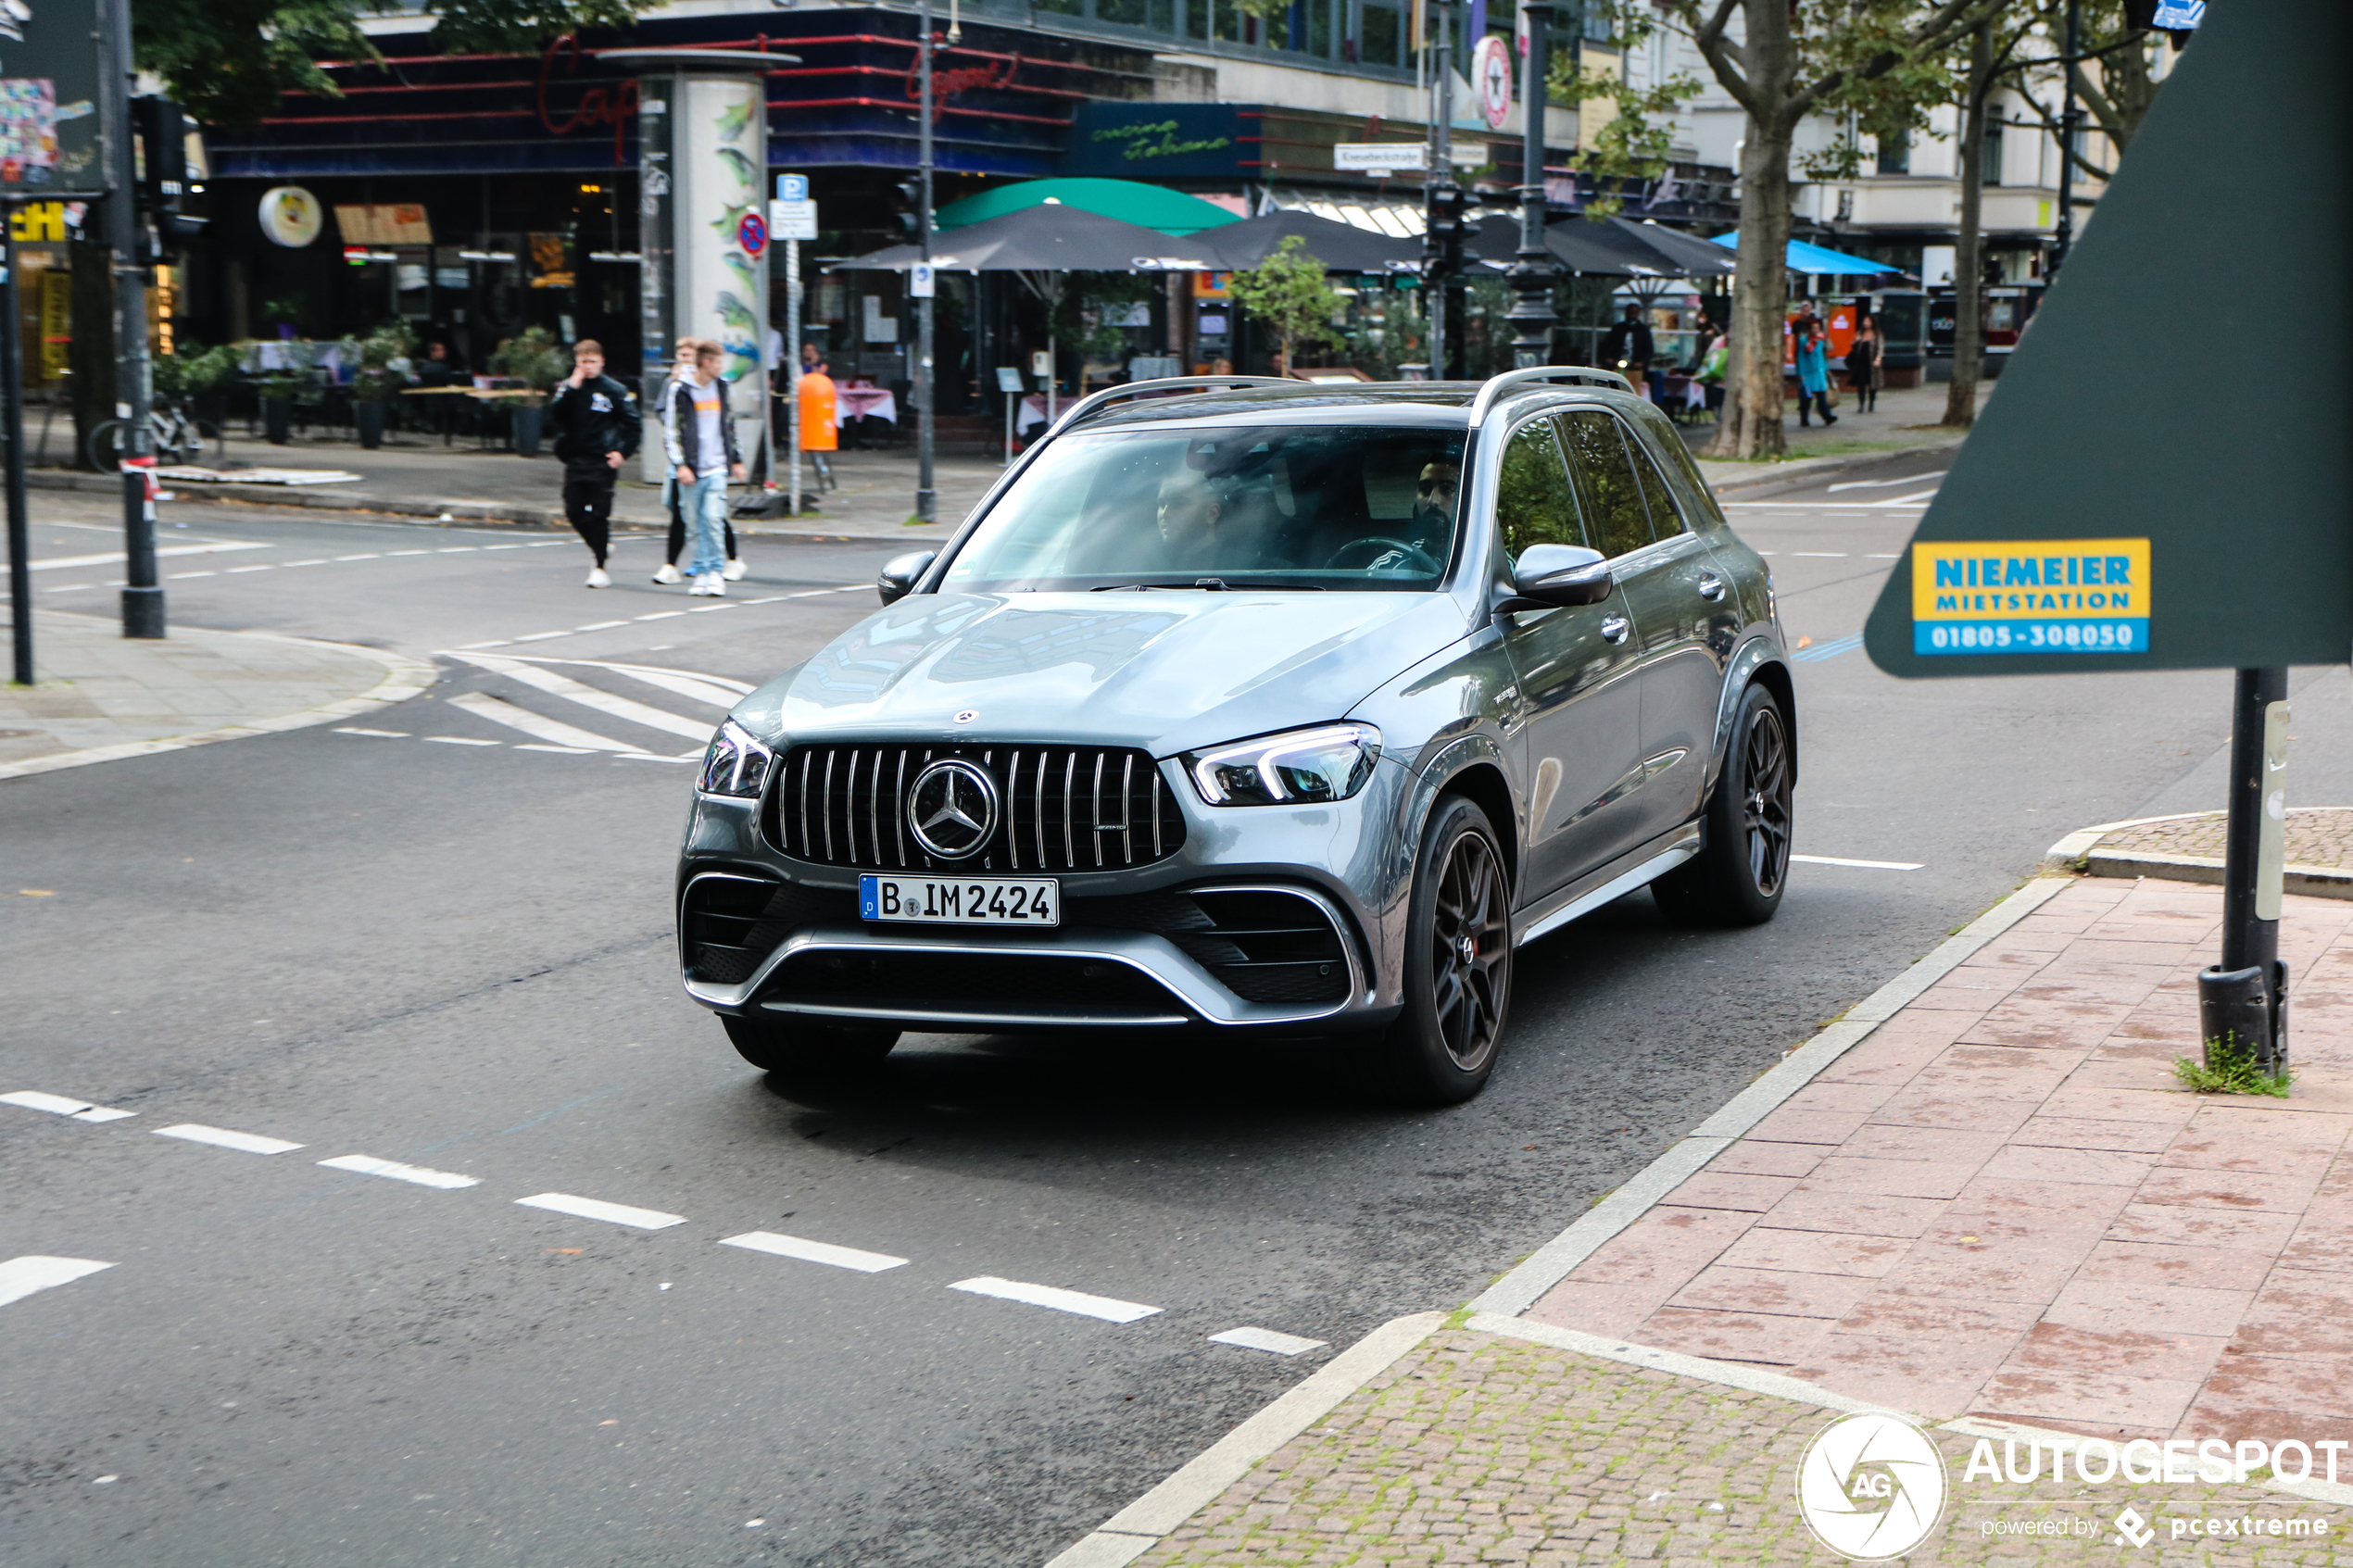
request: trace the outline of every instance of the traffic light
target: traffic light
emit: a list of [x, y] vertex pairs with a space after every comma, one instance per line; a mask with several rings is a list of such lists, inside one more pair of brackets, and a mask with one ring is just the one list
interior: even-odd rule
[[1467, 231], [1467, 212], [1471, 193], [1450, 182], [1432, 182], [1426, 194], [1426, 228], [1424, 256], [1424, 278], [1430, 279], [1458, 274], [1464, 263], [1464, 252]]
[[202, 139], [196, 124], [177, 103], [157, 96], [141, 96], [131, 99], [138, 162], [138, 207], [163, 241], [192, 238], [201, 233], [208, 220], [192, 210], [193, 197], [202, 193], [206, 176]]
[[896, 186], [900, 203], [895, 217], [908, 241], [912, 242], [919, 238], [922, 215], [923, 182], [919, 175], [900, 181]]

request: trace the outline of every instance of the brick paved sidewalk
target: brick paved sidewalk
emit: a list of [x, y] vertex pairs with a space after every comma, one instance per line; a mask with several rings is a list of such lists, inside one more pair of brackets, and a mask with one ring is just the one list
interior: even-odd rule
[[[2353, 1562], [2353, 905], [2288, 897], [2281, 944], [2293, 971], [2293, 1098], [2201, 1098], [2179, 1087], [2170, 1062], [2198, 1052], [2195, 974], [2215, 950], [2221, 891], [2187, 883], [2073, 881], [1942, 975], [1558, 1280], [1520, 1318], [1462, 1314], [1374, 1376], [1341, 1370], [1309, 1429], [1276, 1422], [1254, 1449], [1247, 1427], [1064, 1554], [1055, 1568], [1501, 1562], [1838, 1561], [1800, 1523], [1792, 1486], [1806, 1443], [1842, 1409], [1891, 1408], [1931, 1422], [1954, 1488], [1942, 1523], [1908, 1560], [1991, 1565], [2147, 1557], [2162, 1562]], [[2099, 1441], [2338, 1441], [2336, 1462], [2320, 1449], [2299, 1495], [2254, 1468], [2246, 1485], [1994, 1478], [1969, 1467], [1981, 1437], [2023, 1474], [2035, 1439]], [[2157, 1532], [2138, 1548], [2117, 1534], [2127, 1504]]]
[[[346, 718], [365, 723], [365, 715], [423, 689], [434, 678], [430, 664], [378, 650], [287, 637], [178, 628], [159, 641], [124, 639], [118, 622], [100, 617], [42, 610], [34, 618], [37, 685], [24, 687], [0, 682], [0, 779]], [[6, 617], [0, 615], [0, 640], [8, 636]]]

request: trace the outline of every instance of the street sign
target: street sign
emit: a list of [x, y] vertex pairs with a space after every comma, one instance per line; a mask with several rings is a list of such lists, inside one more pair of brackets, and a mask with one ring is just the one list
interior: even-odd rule
[[1013, 367], [997, 367], [995, 371], [1000, 392], [1011, 394], [1021, 394], [1026, 391], [1020, 370]]
[[908, 273], [910, 297], [919, 299], [936, 297], [936, 276], [934, 264], [926, 262], [918, 262], [912, 265]]
[[788, 173], [776, 176], [775, 199], [781, 202], [801, 202], [809, 200], [808, 178], [804, 175]]
[[778, 240], [813, 241], [817, 239], [817, 204], [814, 200], [780, 198], [771, 202], [768, 224], [771, 236]]
[[1491, 130], [1502, 130], [1508, 117], [1512, 100], [1514, 64], [1510, 44], [1500, 35], [1491, 34], [1481, 38], [1473, 54], [1472, 71], [1473, 86], [1484, 120]]
[[1419, 170], [1428, 165], [1428, 146], [1422, 143], [1362, 143], [1335, 144], [1333, 148], [1335, 170], [1365, 172], [1385, 178], [1396, 169]]
[[2159, 30], [2183, 31], [2198, 29], [2204, 21], [2207, 10], [2207, 0], [2159, 0], [2154, 13], [2152, 26]]
[[[1905, 678], [2345, 663], [2353, 649], [2353, 532], [2344, 510], [2353, 489], [2353, 383], [2335, 374], [2298, 378], [2293, 396], [2260, 395], [2241, 383], [2229, 345], [2276, 338], [2276, 300], [2298, 299], [2296, 335], [2329, 360], [2353, 338], [2353, 295], [2310, 286], [2316, 263], [2353, 252], [2353, 217], [2336, 162], [2353, 130], [2337, 67], [2353, 44], [2353, 13], [2339, 0], [2276, 0], [2220, 10], [2182, 55], [2062, 272], [2020, 342], [1866, 624], [1867, 651], [1879, 668]], [[2198, 220], [2199, 193], [2227, 189], [2233, 210], [2273, 214], [2258, 245], [2242, 226]]]

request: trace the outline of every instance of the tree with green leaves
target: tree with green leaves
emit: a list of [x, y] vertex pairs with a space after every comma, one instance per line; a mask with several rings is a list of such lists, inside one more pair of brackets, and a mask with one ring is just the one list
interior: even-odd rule
[[1330, 322], [1343, 309], [1343, 298], [1330, 286], [1323, 262], [1305, 253], [1303, 237], [1290, 235], [1252, 271], [1232, 273], [1227, 285], [1232, 297], [1256, 320], [1274, 330], [1280, 339], [1283, 370], [1291, 369], [1296, 345], [1339, 341]]
[[1585, 215], [1603, 220], [1614, 216], [1624, 207], [1623, 188], [1629, 183], [1654, 181], [1666, 171], [1670, 160], [1676, 119], [1703, 90], [1703, 84], [1687, 73], [1639, 88], [1607, 70], [1583, 67], [1567, 50], [1554, 54], [1547, 80], [1552, 103], [1577, 109], [1589, 102], [1606, 104], [1612, 111], [1590, 146], [1579, 149], [1575, 167], [1596, 177], [1597, 195], [1584, 204]]
[[[358, 21], [376, 9], [360, 0], [132, 0], [132, 34], [135, 63], [161, 77], [170, 96], [209, 125], [247, 128], [275, 110], [282, 94], [296, 90], [329, 97], [342, 95], [321, 61], [373, 62], [380, 55]], [[658, 0], [440, 0], [430, 14], [433, 46], [448, 54], [511, 54], [536, 50], [550, 36], [585, 28], [626, 26]]]

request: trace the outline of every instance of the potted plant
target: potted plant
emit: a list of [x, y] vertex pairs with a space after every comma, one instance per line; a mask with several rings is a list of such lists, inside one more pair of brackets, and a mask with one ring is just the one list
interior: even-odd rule
[[568, 358], [545, 327], [533, 326], [500, 344], [488, 358], [492, 374], [520, 383], [529, 395], [512, 399], [511, 445], [517, 454], [529, 458], [537, 456], [546, 396], [571, 372]]
[[154, 389], [158, 397], [185, 407], [191, 424], [200, 428], [208, 426], [217, 437], [223, 412], [220, 388], [237, 369], [239, 355], [234, 345], [224, 345], [207, 349], [194, 338], [178, 339], [174, 352], [154, 357], [152, 373]]
[[291, 439], [291, 410], [297, 395], [307, 388], [315, 356], [312, 345], [301, 339], [260, 340], [247, 345], [240, 361], [249, 369], [260, 401], [266, 439], [272, 445], [287, 445]]
[[353, 383], [355, 425], [361, 446], [372, 450], [381, 446], [386, 423], [388, 400], [407, 383], [407, 362], [418, 345], [407, 323], [396, 320], [383, 324], [359, 345], [358, 367]]

